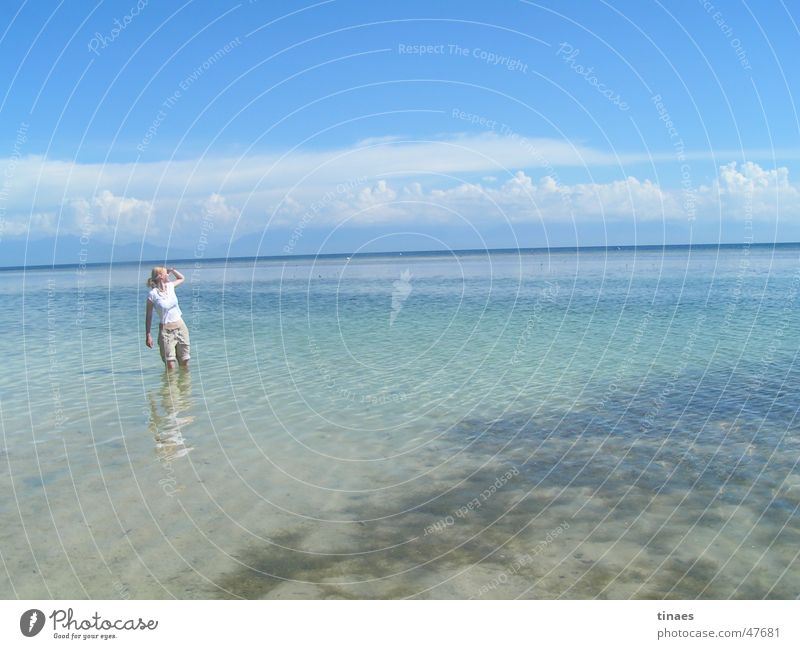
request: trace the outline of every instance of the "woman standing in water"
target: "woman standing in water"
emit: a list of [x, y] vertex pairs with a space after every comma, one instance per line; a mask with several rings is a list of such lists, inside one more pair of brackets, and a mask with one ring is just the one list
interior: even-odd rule
[[[147, 286], [151, 289], [147, 297], [145, 326], [147, 347], [152, 348], [153, 344], [151, 333], [151, 328], [153, 309], [157, 309], [160, 319], [158, 341], [161, 356], [168, 370], [174, 370], [176, 359], [182, 368], [187, 368], [190, 357], [190, 343], [188, 330], [182, 319], [182, 315], [175, 292], [175, 288], [185, 281], [184, 276], [174, 268], [154, 267], [147, 281]], [[170, 273], [176, 278], [173, 282], [169, 281]]]

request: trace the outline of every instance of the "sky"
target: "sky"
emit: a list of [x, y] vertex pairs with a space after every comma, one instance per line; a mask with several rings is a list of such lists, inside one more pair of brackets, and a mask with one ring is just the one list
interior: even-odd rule
[[76, 246], [95, 258], [164, 249], [166, 255], [306, 254], [428, 249], [800, 241], [800, 120], [792, 91], [800, 85], [796, 60], [800, 42], [798, 3], [693, 0], [679, 3], [651, 1], [436, 1], [372, 2], [348, 0], [159, 3], [145, 0], [4, 2], [0, 31], [0, 266], [45, 254], [60, 263], [75, 255]]

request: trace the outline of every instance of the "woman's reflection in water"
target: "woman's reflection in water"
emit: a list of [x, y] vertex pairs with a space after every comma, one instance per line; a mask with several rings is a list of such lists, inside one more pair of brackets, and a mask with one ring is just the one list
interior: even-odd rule
[[184, 434], [188, 425], [195, 421], [192, 415], [181, 415], [188, 412], [192, 407], [191, 388], [191, 372], [168, 373], [164, 372], [160, 390], [153, 390], [148, 393], [150, 412], [149, 428], [156, 442], [156, 450], [159, 461], [165, 464], [184, 456], [192, 449], [187, 444]]

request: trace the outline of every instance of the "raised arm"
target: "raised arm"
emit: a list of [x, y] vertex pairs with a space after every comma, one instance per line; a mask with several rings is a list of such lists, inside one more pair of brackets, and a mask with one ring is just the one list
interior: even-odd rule
[[148, 298], [146, 305], [145, 329], [146, 333], [146, 347], [153, 348], [153, 342], [151, 334], [151, 328], [153, 312], [153, 304]]
[[173, 286], [176, 287], [185, 281], [185, 276], [174, 268], [171, 268], [166, 272], [174, 274], [175, 280], [173, 283]]

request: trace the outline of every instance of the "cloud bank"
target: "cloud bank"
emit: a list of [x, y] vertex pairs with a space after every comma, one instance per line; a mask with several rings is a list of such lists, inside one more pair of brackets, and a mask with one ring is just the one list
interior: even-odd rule
[[402, 227], [425, 222], [473, 224], [606, 220], [683, 221], [698, 219], [793, 221], [800, 215], [800, 187], [790, 181], [788, 168], [765, 169], [753, 162], [722, 164], [713, 183], [664, 188], [654, 181], [629, 175], [613, 181], [564, 184], [555, 169], [606, 167], [618, 168], [646, 159], [639, 155], [608, 153], [558, 140], [484, 134], [454, 136], [434, 141], [412, 141], [389, 137], [364, 140], [353, 147], [324, 151], [290, 151], [284, 154], [137, 163], [92, 164], [63, 162], [32, 156], [16, 160], [0, 212], [0, 238], [91, 233], [123, 243], [142, 240], [155, 242], [196, 232], [199, 223], [213, 221], [217, 234], [231, 237], [314, 222], [314, 227], [392, 225]]

